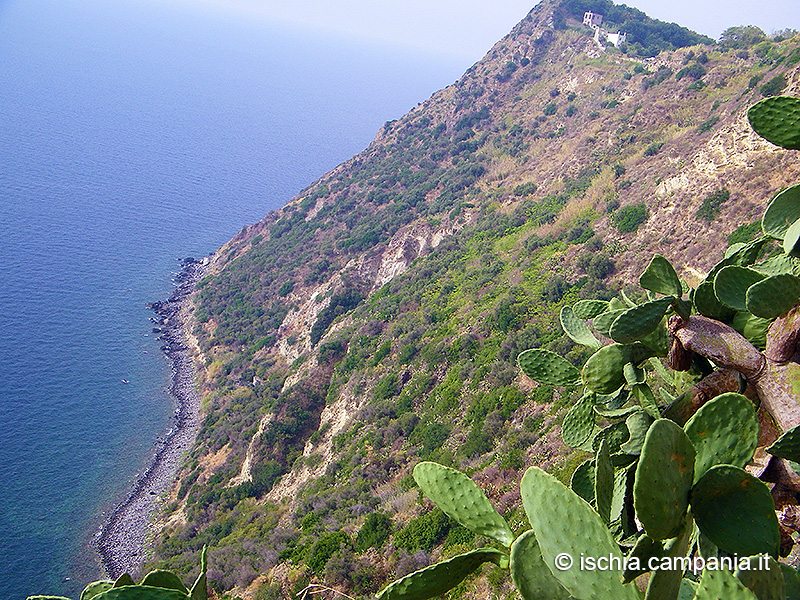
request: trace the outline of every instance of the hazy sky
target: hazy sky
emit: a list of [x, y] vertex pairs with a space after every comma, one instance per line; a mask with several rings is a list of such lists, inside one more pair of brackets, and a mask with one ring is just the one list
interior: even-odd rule
[[[253, 17], [318, 29], [351, 37], [372, 38], [421, 50], [477, 61], [502, 37], [529, 12], [538, 0], [242, 0], [180, 0], [184, 2], [205, 2], [247, 13]], [[800, 29], [800, 0], [629, 0], [626, 4], [638, 8], [654, 18], [679, 24], [716, 39], [729, 26], [750, 24], [759, 26], [768, 33], [786, 28]]]

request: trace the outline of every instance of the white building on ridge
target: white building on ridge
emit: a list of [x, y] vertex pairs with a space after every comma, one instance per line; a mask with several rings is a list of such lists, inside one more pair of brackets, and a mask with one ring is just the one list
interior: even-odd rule
[[606, 40], [617, 47], [626, 42], [627, 34], [622, 32], [611, 33], [601, 28], [603, 19], [603, 15], [587, 11], [584, 15], [583, 24], [595, 30], [594, 40], [599, 47], [603, 48], [603, 40]]

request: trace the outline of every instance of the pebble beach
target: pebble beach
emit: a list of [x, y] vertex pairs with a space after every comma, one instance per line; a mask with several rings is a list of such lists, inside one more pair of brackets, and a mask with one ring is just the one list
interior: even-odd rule
[[184, 324], [181, 313], [195, 285], [204, 274], [204, 262], [185, 258], [182, 269], [175, 278], [176, 287], [169, 299], [147, 305], [155, 312], [153, 332], [158, 334], [163, 344], [161, 348], [170, 363], [171, 373], [169, 392], [175, 404], [174, 420], [170, 430], [158, 441], [155, 452], [145, 471], [138, 477], [126, 499], [113, 510], [96, 536], [97, 550], [102, 564], [108, 576], [113, 579], [124, 573], [136, 573], [146, 556], [152, 525], [173, 482], [184, 457], [193, 445], [199, 426], [200, 396], [195, 384], [196, 371], [185, 337]]

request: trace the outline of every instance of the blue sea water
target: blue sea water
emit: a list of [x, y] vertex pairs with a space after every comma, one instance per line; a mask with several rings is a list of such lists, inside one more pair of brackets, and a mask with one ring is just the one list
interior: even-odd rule
[[454, 81], [467, 65], [284, 27], [203, 2], [136, 0], [0, 0], [0, 486], [0, 598], [16, 600], [39, 592], [77, 597], [85, 582], [101, 574], [90, 544], [105, 513], [122, 500], [154, 451], [154, 441], [170, 427], [173, 407], [167, 394], [168, 368], [151, 329], [145, 304], [170, 294], [170, 276], [183, 256], [204, 256], [346, 158], [366, 147], [385, 120], [397, 118], [436, 90]]

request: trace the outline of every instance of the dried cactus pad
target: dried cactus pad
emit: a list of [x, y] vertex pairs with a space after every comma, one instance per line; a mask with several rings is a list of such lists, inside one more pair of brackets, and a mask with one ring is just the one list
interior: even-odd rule
[[748, 118], [752, 127], [757, 134], [774, 144], [787, 149], [800, 149], [800, 99], [786, 96], [774, 96], [763, 100], [752, 106], [748, 111]]
[[423, 492], [446, 514], [473, 532], [491, 537], [509, 548], [514, 539], [514, 535], [504, 518], [497, 512], [483, 493], [471, 479], [457, 470], [431, 462], [421, 462], [414, 468], [413, 475]]

